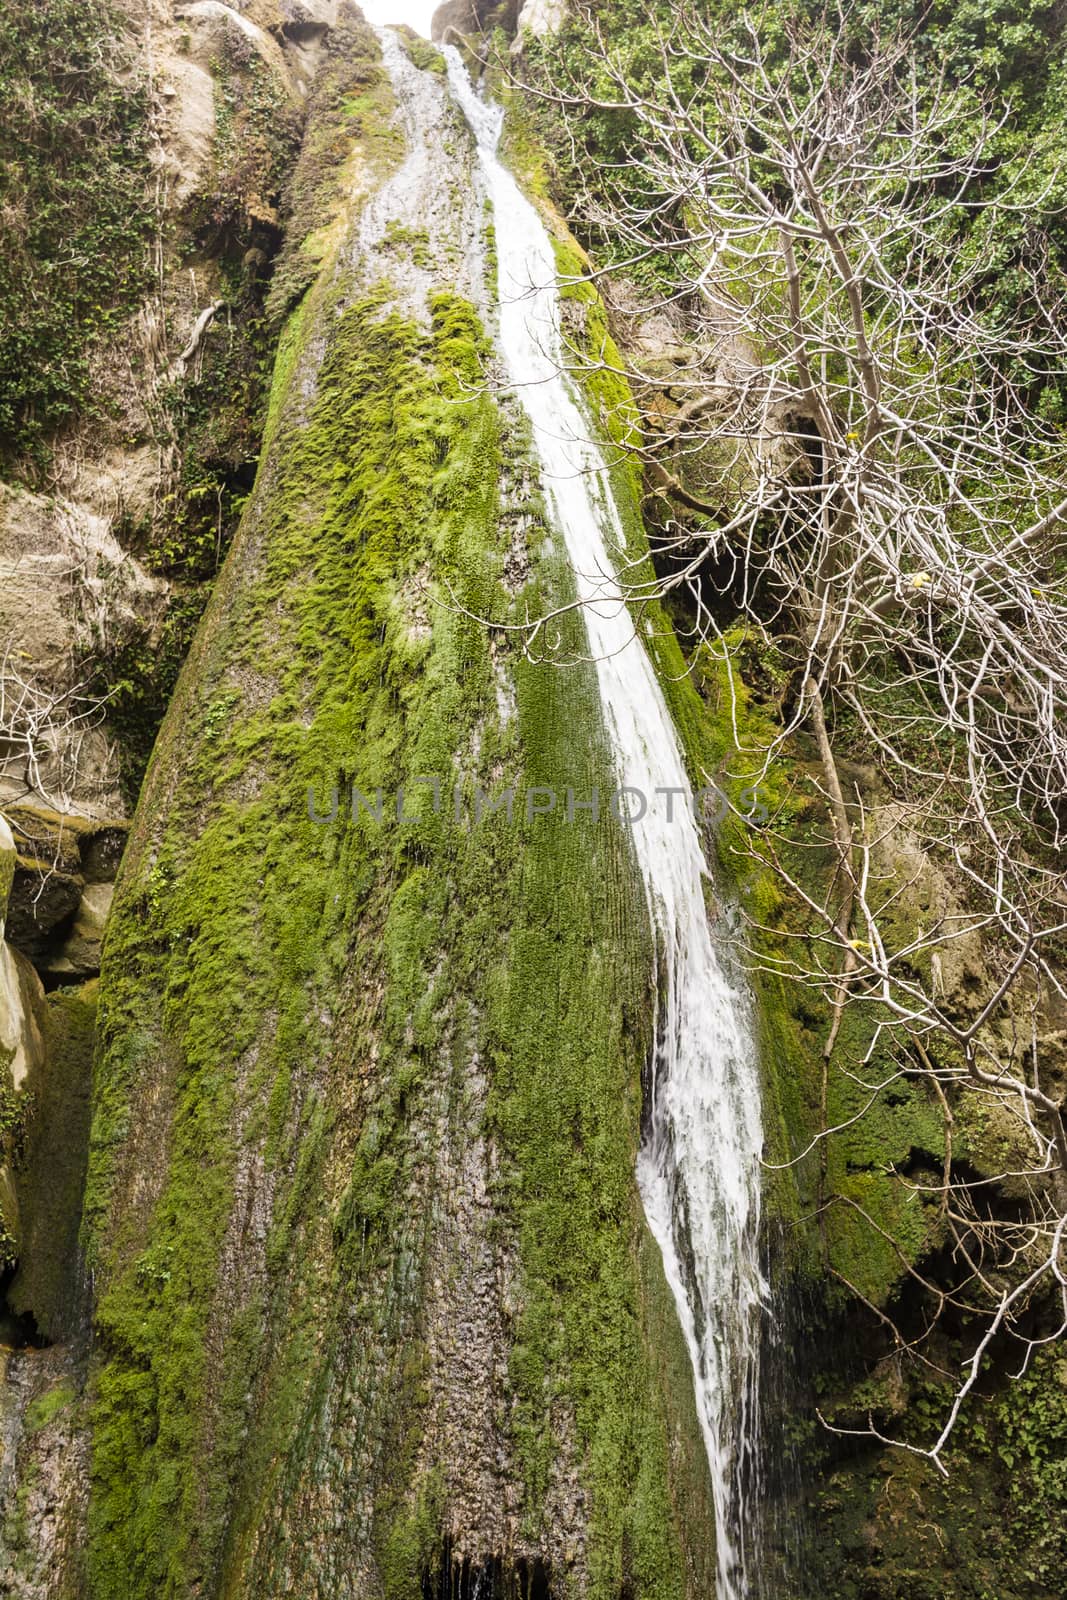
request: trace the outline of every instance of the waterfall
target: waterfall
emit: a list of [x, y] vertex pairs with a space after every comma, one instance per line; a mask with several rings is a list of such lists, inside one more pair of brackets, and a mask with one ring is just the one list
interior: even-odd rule
[[688, 777], [663, 692], [620, 592], [610, 551], [623, 547], [624, 535], [606, 467], [563, 369], [554, 255], [547, 228], [496, 155], [503, 110], [475, 92], [458, 52], [447, 49], [450, 83], [476, 138], [480, 167], [494, 212], [498, 273], [500, 350], [533, 429], [546, 495], [572, 564], [620, 784], [646, 798], [645, 812], [633, 797], [633, 843], [657, 940], [661, 980], [651, 1098], [638, 1165], [638, 1181], [649, 1226], [658, 1243], [692, 1360], [697, 1404], [714, 1490], [717, 1528], [718, 1600], [742, 1600], [751, 1590], [752, 1479], [757, 1425], [755, 1395], [762, 1282], [756, 1253], [759, 1217], [758, 1158], [762, 1141], [758, 1071], [746, 995], [726, 975], [715, 950], [704, 896], [709, 873], [691, 806], [664, 791], [689, 791]]

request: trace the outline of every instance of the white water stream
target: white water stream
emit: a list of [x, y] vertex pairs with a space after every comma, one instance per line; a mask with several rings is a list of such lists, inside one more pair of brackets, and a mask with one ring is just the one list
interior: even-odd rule
[[620, 782], [648, 799], [644, 816], [630, 825], [657, 940], [661, 977], [652, 1101], [637, 1174], [649, 1225], [659, 1245], [691, 1356], [698, 1407], [715, 1492], [719, 1600], [741, 1600], [750, 1593], [751, 1480], [757, 1424], [754, 1402], [762, 1285], [757, 1256], [759, 1209], [758, 1158], [762, 1142], [759, 1083], [747, 998], [725, 975], [712, 941], [705, 899], [708, 871], [691, 807], [655, 791], [689, 791], [688, 778], [664, 695], [620, 593], [609, 549], [622, 550], [623, 534], [606, 467], [563, 370], [553, 244], [540, 217], [496, 155], [503, 111], [476, 93], [456, 50], [447, 50], [451, 86], [476, 137], [480, 164], [494, 213], [500, 309], [499, 344], [511, 379], [533, 427], [546, 494], [572, 563]]

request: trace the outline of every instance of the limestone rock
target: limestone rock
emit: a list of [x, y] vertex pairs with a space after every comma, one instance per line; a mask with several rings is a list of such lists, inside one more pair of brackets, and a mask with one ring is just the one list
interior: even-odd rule
[[71, 926], [58, 950], [46, 954], [39, 963], [40, 970], [52, 981], [78, 981], [98, 974], [105, 926], [114, 891], [114, 884], [101, 882], [87, 885], [82, 894]]
[[0, 1593], [18, 1600], [44, 1600], [70, 1591], [66, 1582], [72, 1551], [78, 1547], [89, 1482], [89, 1456], [78, 1399], [82, 1381], [78, 1357], [68, 1346], [49, 1349], [12, 1349], [9, 1345], [0, 1351], [0, 1492], [8, 1516], [4, 1539], [0, 1540]]
[[52, 811], [38, 811], [31, 807], [11, 807], [8, 812], [9, 834], [17, 851], [7, 911], [6, 934], [11, 944], [31, 960], [45, 952], [52, 930], [72, 915], [77, 908], [84, 886], [76, 827]]
[[[19, 1088], [30, 1070], [41, 1064], [44, 1058], [43, 990], [30, 962], [5, 939], [8, 908], [5, 897], [0, 903], [0, 1071], [6, 1063], [15, 1089]], [[17, 858], [14, 838], [6, 820], [0, 816], [0, 891], [10, 887]]]
[[104, 726], [104, 707], [95, 708], [81, 662], [126, 636], [131, 629], [154, 629], [169, 587], [150, 573], [116, 541], [108, 519], [79, 504], [0, 484], [0, 635], [8, 642], [3, 665], [9, 707], [0, 766], [0, 801], [33, 798], [47, 806], [73, 807], [91, 813], [122, 812], [114, 748]]
[[88, 885], [114, 882], [128, 836], [128, 826], [125, 822], [111, 821], [84, 836], [81, 845], [82, 873]]
[[665, 314], [659, 313], [645, 317], [639, 322], [634, 335], [633, 344], [642, 361], [642, 369], [653, 373], [664, 367], [693, 365], [694, 353], [692, 347], [685, 343], [680, 332]]
[[100, 940], [116, 872], [126, 840], [127, 825], [119, 819], [102, 820], [23, 805], [7, 810], [14, 853], [7, 938], [46, 975], [55, 979], [80, 979], [98, 972]]
[[512, 47], [513, 52], [521, 47], [522, 33], [527, 32], [537, 37], [543, 37], [557, 32], [565, 19], [567, 9], [566, 0], [525, 0], [518, 17], [518, 35]]
[[461, 34], [477, 31], [479, 27], [478, 15], [474, 0], [445, 0], [434, 13], [431, 25], [431, 38], [440, 42], [451, 29]]
[[43, 1059], [44, 1039], [41, 1023], [42, 988], [29, 962], [8, 944], [5, 937], [9, 895], [17, 863], [16, 845], [8, 822], [0, 816], [0, 1071], [9, 1070], [15, 1090], [21, 1085], [29, 1070]]
[[19, 858], [8, 914], [8, 931], [11, 943], [25, 956], [35, 961], [45, 957], [53, 931], [74, 914], [81, 900], [85, 882], [80, 875], [72, 875], [57, 869], [40, 869], [37, 863]]
[[499, 25], [508, 35], [514, 35], [517, 24], [519, 5], [518, 0], [499, 0], [494, 5], [493, 0], [445, 0], [434, 13], [431, 24], [431, 38], [436, 41], [443, 41], [451, 28], [461, 35], [490, 31]]

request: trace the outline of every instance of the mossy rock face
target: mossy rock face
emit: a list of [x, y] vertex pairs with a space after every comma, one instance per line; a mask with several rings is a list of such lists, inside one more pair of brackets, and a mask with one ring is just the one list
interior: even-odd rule
[[[316, 241], [322, 266], [282, 339], [260, 479], [161, 732], [117, 889], [104, 957], [84, 1235], [97, 1290], [90, 1429], [89, 1586], [95, 1600], [173, 1593], [417, 1597], [451, 1550], [515, 1576], [539, 1562], [559, 1594], [677, 1600], [709, 1594], [714, 1574], [713, 1511], [685, 1349], [635, 1186], [642, 1071], [652, 1028], [651, 951], [643, 898], [625, 833], [614, 821], [529, 815], [521, 797], [534, 786], [611, 787], [611, 765], [593, 670], [531, 661], [476, 616], [508, 620], [569, 594], [569, 575], [532, 514], [525, 586], [516, 593], [508, 503], [529, 467], [524, 433], [483, 384], [491, 351], [474, 305], [451, 290], [456, 228], [469, 229], [469, 141], [449, 111], [454, 208], [394, 222], [427, 230], [427, 251], [405, 264], [403, 297], [389, 281], [396, 253], [387, 236], [355, 253], [344, 207]], [[379, 140], [383, 170], [402, 152]], [[516, 806], [486, 806], [514, 786]]]
[[88, 1146], [92, 1062], [97, 985], [92, 981], [76, 989], [58, 990], [49, 996], [43, 1011], [44, 1051], [33, 1063], [21, 1087], [22, 1125], [13, 1170], [22, 1227], [19, 1267], [7, 1291], [7, 1304], [16, 1315], [32, 1317], [38, 1336], [51, 1343], [71, 1338], [84, 1325], [85, 1309], [79, 1246], [79, 1235]]
[[18, 851], [14, 837], [6, 817], [0, 814], [0, 925], [4, 923], [9, 898], [15, 874]]

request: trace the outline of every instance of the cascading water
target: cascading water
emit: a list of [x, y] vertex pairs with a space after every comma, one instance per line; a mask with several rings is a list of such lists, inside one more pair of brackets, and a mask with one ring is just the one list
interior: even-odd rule
[[762, 1282], [757, 1257], [759, 1210], [758, 1158], [762, 1141], [758, 1072], [745, 995], [728, 981], [713, 945], [704, 895], [708, 874], [697, 824], [688, 806], [665, 792], [688, 790], [688, 779], [664, 696], [621, 594], [608, 547], [623, 548], [623, 533], [603, 456], [594, 444], [563, 369], [553, 246], [541, 218], [496, 156], [503, 111], [475, 92], [458, 52], [448, 49], [450, 83], [477, 140], [480, 165], [494, 211], [500, 308], [499, 341], [508, 372], [533, 427], [546, 492], [573, 567], [620, 782], [647, 799], [645, 814], [632, 822], [633, 840], [659, 948], [662, 978], [652, 1093], [637, 1175], [649, 1225], [659, 1245], [691, 1356], [716, 1505], [718, 1600], [740, 1600], [751, 1592], [752, 1476], [756, 1435], [755, 1395]]

